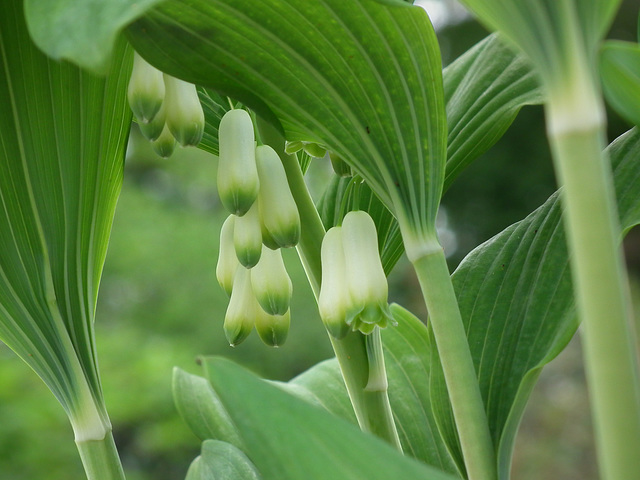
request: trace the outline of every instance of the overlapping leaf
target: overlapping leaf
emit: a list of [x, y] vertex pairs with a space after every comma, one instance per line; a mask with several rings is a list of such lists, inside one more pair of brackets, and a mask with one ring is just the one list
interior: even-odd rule
[[[97, 370], [93, 330], [95, 303], [113, 215], [121, 184], [124, 153], [130, 122], [130, 115], [125, 97], [130, 61], [123, 41], [118, 45], [116, 57], [118, 68], [106, 78], [97, 78], [69, 64], [48, 60], [32, 43], [27, 33], [21, 1], [12, 0], [4, 3], [0, 20], [0, 105], [4, 106], [0, 120], [0, 338], [31, 366], [46, 383], [70, 414], [80, 414], [92, 397], [101, 410], [102, 396]], [[106, 412], [99, 412], [107, 425]]]
[[[522, 221], [510, 227], [469, 254], [453, 275], [453, 281], [479, 379], [493, 438], [498, 450], [500, 476], [508, 479], [514, 437], [527, 399], [541, 368], [555, 357], [566, 345], [575, 332], [578, 325], [574, 309], [571, 280], [559, 199], [557, 192], [542, 206]], [[614, 171], [621, 221], [625, 231], [640, 222], [640, 166], [637, 161], [640, 150], [640, 135], [636, 129], [617, 139], [608, 149]], [[440, 389], [442, 394], [434, 397], [434, 408], [442, 431], [454, 432], [442, 376], [434, 348], [431, 369], [431, 389]], [[455, 434], [446, 436], [455, 451]]]
[[318, 480], [350, 479], [357, 480], [364, 478], [385, 480], [392, 478], [435, 480], [449, 480], [456, 478], [400, 454], [387, 444], [374, 436], [363, 433], [355, 426], [281, 390], [259, 379], [240, 367], [227, 360], [212, 358], [204, 362], [207, 376], [238, 429], [248, 456], [265, 479], [296, 480], [303, 478]]
[[265, 0], [217, 1], [167, 1], [127, 29], [131, 40], [139, 52], [155, 65], [173, 75], [217, 90], [238, 99], [264, 116], [283, 125], [287, 140], [311, 141], [324, 145], [337, 153], [355, 167], [385, 204], [421, 234], [432, 237], [444, 173], [446, 131], [440, 61], [436, 37], [423, 9], [396, 2], [393, 7], [370, 0], [341, 1]]
[[[65, 59], [83, 67], [103, 74], [107, 71], [116, 43], [117, 36], [124, 27], [154, 5], [164, 0], [49, 0], [45, 2], [38, 0], [25, 0], [25, 12], [31, 35], [37, 45], [49, 56], [58, 60]], [[118, 64], [118, 54], [115, 54], [114, 65]]]
[[621, 0], [533, 0], [529, 1], [511, 0], [462, 0], [478, 16], [480, 20], [492, 28], [503, 33], [509, 40], [528, 55], [544, 77], [552, 82], [567, 74], [575, 73], [571, 69], [576, 56], [595, 54], [595, 48], [607, 29]]
[[600, 56], [600, 72], [606, 97], [610, 104], [625, 118], [636, 125], [640, 125], [640, 47], [637, 43], [610, 41], [605, 43]]

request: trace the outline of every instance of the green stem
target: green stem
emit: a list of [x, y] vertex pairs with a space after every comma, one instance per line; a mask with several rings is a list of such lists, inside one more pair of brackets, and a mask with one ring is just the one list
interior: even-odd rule
[[76, 443], [88, 480], [124, 480], [125, 477], [111, 431], [110, 429], [102, 440], [92, 440], [78, 441]]
[[[345, 384], [361, 430], [377, 435], [402, 451], [388, 396], [387, 389], [366, 390], [370, 376], [370, 368], [379, 377], [384, 364], [374, 352], [382, 352], [382, 344], [379, 332], [368, 341], [361, 332], [350, 332], [342, 339], [338, 340], [329, 335], [336, 357], [339, 363]], [[321, 246], [325, 231], [317, 210], [306, 185], [297, 158], [284, 152], [284, 138], [272, 125], [258, 117], [257, 124], [262, 140], [277, 151], [283, 163], [287, 176], [289, 185], [301, 217], [301, 237], [297, 250], [316, 298], [318, 298], [321, 284]], [[370, 365], [370, 355], [375, 359], [374, 364]]]
[[495, 453], [477, 377], [467, 340], [466, 334], [443, 250], [438, 249], [412, 260], [425, 300], [450, 399], [468, 476], [472, 480], [497, 480]]
[[[589, 386], [601, 478], [605, 480], [630, 480], [640, 478], [640, 395], [637, 352], [635, 346], [627, 278], [620, 246], [621, 231], [619, 225], [610, 167], [602, 153], [605, 142], [602, 108], [597, 95], [587, 89], [581, 89], [592, 98], [576, 98], [573, 105], [567, 102], [565, 95], [556, 95], [558, 102], [551, 96], [547, 111], [549, 140], [551, 144], [557, 176], [563, 188], [562, 195], [564, 214], [578, 314], [582, 322], [582, 335], [585, 367]], [[592, 112], [585, 112], [584, 105], [593, 105]]]

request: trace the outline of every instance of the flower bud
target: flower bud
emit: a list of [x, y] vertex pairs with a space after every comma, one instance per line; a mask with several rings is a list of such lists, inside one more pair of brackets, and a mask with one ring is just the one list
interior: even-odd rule
[[142, 123], [148, 123], [153, 119], [160, 109], [165, 97], [165, 86], [163, 78], [163, 73], [145, 61], [141, 56], [134, 52], [134, 57], [133, 68], [128, 87], [128, 98], [129, 104], [137, 120]]
[[154, 141], [158, 139], [165, 127], [166, 122], [165, 121], [166, 116], [165, 111], [164, 102], [160, 109], [154, 117], [148, 123], [140, 122], [138, 124], [140, 130], [143, 135], [146, 139], [150, 141]]
[[283, 248], [294, 246], [298, 243], [300, 236], [300, 217], [294, 200], [289, 187], [285, 171], [278, 154], [269, 146], [263, 145], [256, 148], [256, 162], [260, 183], [259, 198], [261, 219], [266, 229], [278, 245]]
[[333, 227], [326, 233], [321, 246], [322, 279], [318, 303], [319, 310], [322, 321], [329, 332], [335, 339], [342, 339], [349, 331], [349, 326], [346, 322], [348, 297], [346, 281], [345, 261], [341, 227]]
[[252, 268], [257, 264], [260, 259], [262, 251], [262, 237], [258, 202], [256, 201], [245, 215], [241, 217], [236, 217], [234, 231], [233, 241], [238, 261], [246, 268]]
[[224, 207], [231, 213], [241, 216], [247, 212], [257, 198], [260, 185], [256, 165], [255, 155], [256, 151], [253, 126], [250, 115], [245, 111], [240, 109], [228, 111], [223, 117], [219, 126], [219, 160], [217, 180], [218, 192]]
[[332, 167], [334, 171], [338, 176], [343, 177], [349, 177], [353, 176], [350, 166], [339, 156], [333, 152], [330, 152], [329, 156]]
[[239, 264], [236, 271], [230, 301], [225, 316], [223, 328], [227, 339], [232, 347], [239, 344], [247, 338], [254, 326], [257, 302], [252, 291], [250, 277], [250, 271]]
[[166, 125], [165, 125], [160, 135], [156, 140], [151, 142], [152, 147], [159, 156], [163, 158], [169, 158], [172, 154], [174, 150], [176, 145], [176, 141]]
[[372, 219], [365, 211], [355, 211], [347, 213], [342, 224], [347, 286], [349, 299], [349, 304], [346, 321], [352, 328], [366, 334], [371, 333], [376, 325], [382, 328], [386, 327], [388, 323], [395, 324], [388, 305], [388, 283], [381, 262], [378, 249], [376, 228]]
[[283, 345], [287, 338], [290, 326], [290, 311], [288, 310], [282, 315], [271, 315], [262, 310], [260, 306], [256, 304], [256, 309], [255, 326], [261, 340], [268, 346], [277, 347]]
[[229, 215], [223, 224], [221, 229], [218, 262], [216, 268], [216, 279], [227, 295], [231, 296], [236, 270], [239, 265], [234, 246], [234, 229], [236, 217], [233, 215]]
[[195, 85], [164, 74], [166, 93], [165, 99], [166, 105], [165, 111], [166, 117], [166, 122], [171, 132], [178, 142], [183, 146], [195, 146], [199, 144], [202, 138], [205, 124], [204, 112], [199, 100]]
[[274, 315], [283, 315], [289, 309], [292, 292], [292, 283], [286, 269], [280, 250], [273, 250], [263, 245], [261, 259], [251, 271], [251, 280], [254, 293], [258, 302], [263, 310], [269, 314]]

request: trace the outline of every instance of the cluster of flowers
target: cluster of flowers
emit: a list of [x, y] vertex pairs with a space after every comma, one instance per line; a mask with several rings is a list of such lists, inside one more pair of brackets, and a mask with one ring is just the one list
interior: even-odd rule
[[132, 73], [128, 88], [128, 100], [143, 135], [149, 140], [157, 154], [167, 159], [173, 152], [177, 141], [181, 146], [196, 146], [202, 138], [205, 122], [203, 110], [198, 97], [195, 85], [180, 80], [164, 73], [149, 64], [135, 52]]
[[282, 259], [281, 248], [296, 246], [300, 237], [300, 217], [294, 200], [289, 188], [284, 168], [277, 153], [267, 145], [256, 146], [253, 123], [249, 114], [245, 110], [237, 109], [226, 113], [222, 119], [219, 128], [219, 161], [217, 182], [219, 195], [223, 205], [231, 214], [225, 221], [221, 230], [219, 258], [216, 270], [217, 280], [230, 297], [224, 321], [225, 335], [232, 346], [239, 344], [249, 335], [254, 326], [263, 342], [270, 346], [279, 346], [286, 340], [290, 323], [290, 302], [292, 294], [292, 284]]

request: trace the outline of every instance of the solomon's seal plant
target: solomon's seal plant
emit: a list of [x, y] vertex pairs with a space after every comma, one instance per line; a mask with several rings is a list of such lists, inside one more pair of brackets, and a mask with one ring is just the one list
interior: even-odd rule
[[[118, 193], [131, 113], [160, 156], [170, 156], [176, 145], [196, 145], [218, 157], [217, 193], [229, 216], [221, 227], [216, 278], [229, 297], [222, 331], [232, 346], [238, 346], [255, 328], [266, 346], [281, 347], [290, 329], [293, 289], [280, 249], [296, 248], [335, 356], [288, 382], [264, 382], [227, 359], [203, 358], [204, 378], [176, 369], [173, 394], [180, 414], [202, 441], [202, 452], [187, 471], [187, 480], [225, 479], [333, 480], [337, 479], [508, 480], [518, 425], [538, 374], [565, 347], [583, 321], [584, 358], [589, 384], [600, 472], [603, 480], [640, 479], [640, 378], [627, 279], [619, 244], [623, 234], [640, 222], [640, 134], [635, 127], [607, 146], [600, 77], [613, 106], [636, 125], [640, 116], [640, 46], [602, 43], [620, 0], [463, 0], [485, 25], [496, 31], [442, 70], [438, 40], [426, 11], [401, 0], [225, 0], [64, 1], [8, 0], [0, 10], [0, 147], [0, 338], [44, 380], [68, 415], [88, 479], [124, 479], [103, 398], [93, 329], [98, 287]], [[546, 126], [560, 189], [533, 213], [470, 252], [452, 275], [435, 222], [443, 194], [462, 171], [503, 136], [522, 105], [545, 104]], [[387, 277], [404, 251], [415, 274], [429, 318], [420, 319], [398, 304], [389, 305]], [[321, 201], [313, 201], [304, 176], [311, 162], [327, 162], [327, 153], [337, 175], [325, 184]]]

